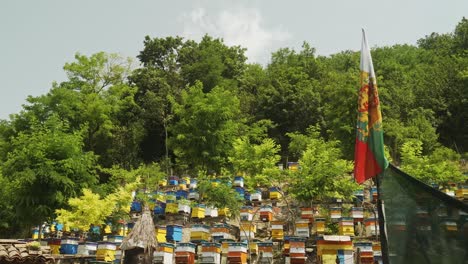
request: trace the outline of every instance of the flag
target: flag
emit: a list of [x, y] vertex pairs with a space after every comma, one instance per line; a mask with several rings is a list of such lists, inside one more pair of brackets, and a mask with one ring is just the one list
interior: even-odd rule
[[361, 50], [360, 71], [360, 84], [358, 104], [357, 130], [355, 148], [355, 159], [354, 176], [357, 182], [361, 183], [368, 179], [376, 176], [388, 167], [388, 162], [384, 154], [382, 120], [375, 73], [370, 52], [366, 38], [364, 29], [363, 34]]

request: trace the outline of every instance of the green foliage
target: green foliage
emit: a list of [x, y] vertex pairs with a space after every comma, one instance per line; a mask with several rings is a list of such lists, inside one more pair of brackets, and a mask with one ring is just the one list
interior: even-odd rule
[[208, 93], [203, 92], [202, 83], [198, 82], [187, 91], [183, 91], [182, 96], [181, 103], [174, 103], [174, 112], [177, 118], [177, 122], [169, 129], [173, 135], [170, 143], [179, 162], [191, 168], [219, 172], [221, 168], [227, 164], [227, 155], [231, 151], [234, 138], [238, 135], [238, 130], [242, 124], [242, 120], [238, 120], [239, 112], [239, 101], [231, 92], [227, 91], [220, 87], [216, 87]]
[[215, 177], [209, 177], [204, 171], [199, 171], [197, 179], [197, 190], [200, 196], [200, 202], [201, 202], [209, 206], [213, 206], [217, 208], [229, 208], [229, 211], [232, 217], [237, 217], [240, 213], [240, 209], [243, 204], [244, 198], [239, 196], [237, 192], [233, 188], [228, 185], [226, 181], [221, 181], [221, 183], [214, 185], [211, 180], [215, 179]]
[[3, 174], [12, 184], [12, 196], [18, 215], [32, 224], [37, 224], [52, 216], [56, 209], [64, 206], [68, 198], [75, 196], [85, 187], [91, 187], [97, 183], [94, 169], [96, 158], [93, 153], [83, 152], [83, 139], [80, 133], [67, 133], [69, 126], [54, 115], [43, 123], [35, 122], [29, 131], [20, 132], [11, 142], [13, 149], [8, 156], [2, 168]]
[[402, 154], [402, 162], [401, 167], [403, 171], [430, 185], [435, 183], [441, 187], [448, 187], [452, 183], [464, 182], [465, 178], [461, 171], [459, 163], [460, 157], [456, 152], [445, 147], [438, 147], [429, 155], [423, 155], [423, 149], [422, 142], [417, 140], [413, 140], [404, 143], [401, 150]]
[[351, 174], [353, 166], [351, 162], [342, 159], [338, 141], [326, 141], [320, 137], [319, 133], [315, 128], [310, 128], [307, 136], [296, 134], [290, 134], [291, 138], [291, 145], [297, 150], [305, 148], [302, 152], [299, 162], [301, 167], [298, 171], [289, 173], [292, 180], [290, 186], [290, 192], [299, 200], [306, 203], [310, 203], [313, 201], [325, 201], [331, 198], [351, 199], [354, 191], [357, 190], [357, 184], [352, 180]]

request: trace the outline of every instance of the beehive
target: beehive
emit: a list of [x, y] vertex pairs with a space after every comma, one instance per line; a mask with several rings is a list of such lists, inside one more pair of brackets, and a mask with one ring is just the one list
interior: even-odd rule
[[295, 235], [298, 237], [303, 237], [307, 238], [310, 236], [309, 225], [309, 219], [300, 219], [302, 220], [297, 220], [295, 224]]
[[271, 205], [262, 205], [259, 211], [260, 215], [260, 219], [264, 222], [268, 222], [272, 220], [273, 218], [273, 209]]
[[203, 263], [221, 264], [221, 244], [217, 243], [209, 243], [203, 242], [201, 248], [201, 258], [200, 262]]
[[341, 217], [341, 208], [339, 207], [334, 207], [330, 208], [330, 217], [332, 220], [336, 220], [336, 221], [340, 219]]
[[337, 256], [340, 260], [340, 263], [353, 263], [353, 244], [349, 236], [319, 236], [317, 239], [317, 255], [320, 263], [335, 263]]
[[262, 201], [262, 191], [260, 190], [255, 190], [250, 196], [250, 201], [254, 202], [258, 202]]
[[241, 240], [247, 240], [255, 238], [256, 226], [256, 224], [251, 222], [241, 222], [239, 227], [240, 229], [240, 236]]
[[165, 214], [177, 214], [178, 212], [178, 203], [174, 201], [169, 201], [171, 202], [166, 203]]
[[244, 178], [241, 176], [236, 176], [234, 179], [233, 186], [238, 187], [244, 187]]
[[228, 239], [232, 238], [232, 235], [230, 233], [230, 229], [231, 229], [229, 225], [221, 223], [222, 224], [214, 224], [210, 229], [211, 236], [214, 242], [220, 242], [222, 238], [223, 239]]
[[352, 217], [354, 222], [362, 222], [364, 217], [363, 210], [363, 208], [361, 207], [352, 207], [351, 212], [351, 217]]
[[175, 263], [178, 264], [194, 264], [195, 262], [195, 254], [196, 244], [190, 243], [178, 243], [175, 250]]
[[325, 218], [315, 218], [314, 224], [313, 227], [314, 233], [319, 234], [324, 234], [325, 230]]
[[154, 251], [153, 256], [153, 263], [170, 264], [174, 263], [173, 262], [174, 252], [175, 247], [173, 244], [169, 243], [158, 243], [157, 249]]
[[378, 220], [375, 218], [369, 218], [364, 221], [366, 233], [367, 236], [374, 236], [379, 234], [379, 227]]
[[205, 214], [206, 206], [202, 204], [197, 204], [192, 210], [191, 217], [194, 218], [200, 219], [205, 218]]
[[253, 208], [250, 206], [242, 206], [240, 210], [240, 220], [243, 221], [252, 221], [253, 217]]
[[194, 224], [191, 226], [190, 233], [190, 241], [193, 242], [197, 242], [206, 241], [206, 242], [210, 241], [211, 236], [210, 232], [210, 228], [208, 225], [198, 224]]
[[218, 209], [211, 206], [207, 206], [209, 207], [206, 207], [205, 212], [205, 217], [209, 217], [207, 218], [214, 217], [218, 217]]
[[115, 260], [116, 245], [113, 243], [105, 241], [101, 242], [98, 242], [96, 254], [96, 260], [110, 262]]
[[340, 219], [339, 224], [339, 235], [352, 236], [354, 236], [354, 223], [353, 218], [350, 218], [344, 217]]
[[271, 232], [272, 240], [275, 241], [282, 241], [284, 238], [284, 229], [283, 231], [284, 226], [284, 222], [280, 221], [272, 221], [271, 224]]
[[282, 195], [280, 191], [280, 188], [278, 187], [270, 187], [269, 190], [269, 197], [272, 201], [273, 200], [281, 199]]
[[183, 230], [183, 226], [179, 225], [167, 225], [166, 228], [166, 239], [167, 241], [178, 242], [182, 241]]
[[359, 253], [358, 257], [357, 255], [358, 261], [358, 263], [374, 263], [374, 259], [373, 248], [372, 242], [364, 241], [354, 242], [354, 251]]
[[156, 226], [156, 230], [155, 230], [157, 242], [159, 243], [166, 242], [166, 238], [167, 232], [166, 226], [161, 225], [157, 225], [159, 226]]
[[289, 255], [291, 263], [303, 264], [306, 260], [305, 243], [305, 238], [291, 237], [289, 239]]
[[247, 262], [247, 243], [231, 242], [228, 245], [228, 254], [227, 258], [229, 263], [246, 264]]
[[309, 207], [302, 207], [301, 209], [300, 207], [301, 213], [301, 219], [306, 219], [311, 223], [313, 223], [314, 216], [313, 212], [313, 208]]

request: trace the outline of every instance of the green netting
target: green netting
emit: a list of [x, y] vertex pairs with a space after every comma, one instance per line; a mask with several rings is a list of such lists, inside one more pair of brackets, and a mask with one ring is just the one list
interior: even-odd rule
[[420, 182], [394, 167], [389, 166], [380, 181], [380, 196], [384, 203], [388, 246], [390, 263], [394, 264], [405, 263], [459, 263], [468, 264], [468, 206], [461, 202]]

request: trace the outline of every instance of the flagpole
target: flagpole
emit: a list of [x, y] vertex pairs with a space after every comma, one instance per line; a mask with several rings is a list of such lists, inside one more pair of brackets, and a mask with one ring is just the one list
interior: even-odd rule
[[390, 264], [389, 258], [388, 245], [387, 233], [386, 224], [386, 220], [384, 208], [384, 202], [381, 198], [381, 177], [383, 177], [383, 173], [380, 173], [376, 178], [377, 192], [377, 203], [379, 223], [379, 236], [381, 245], [381, 249], [382, 259], [383, 264]]

